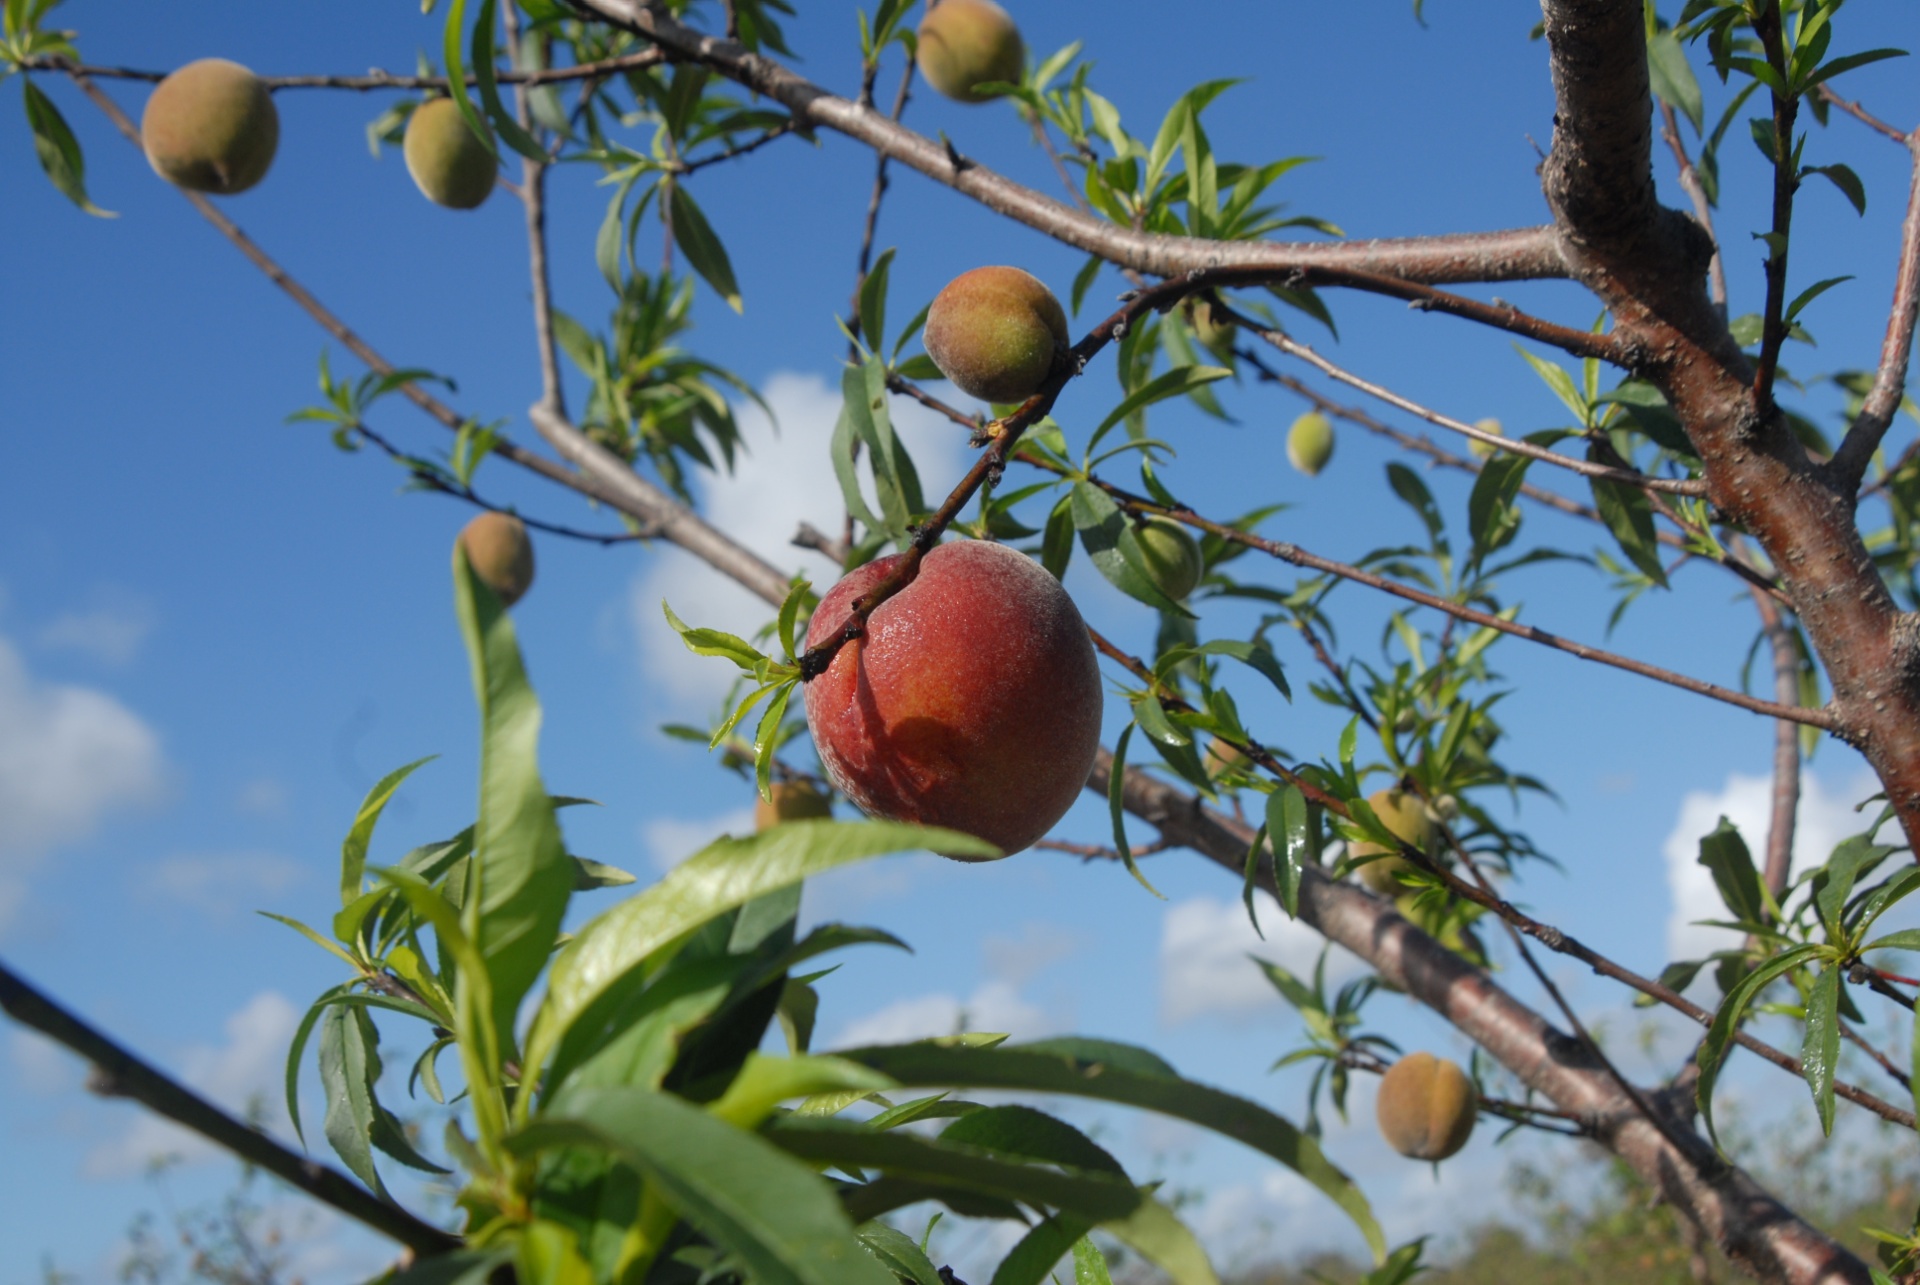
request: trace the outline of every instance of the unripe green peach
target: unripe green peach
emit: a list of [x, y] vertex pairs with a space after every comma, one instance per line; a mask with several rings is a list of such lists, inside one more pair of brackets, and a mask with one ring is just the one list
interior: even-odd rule
[[993, 266], [974, 269], [952, 280], [934, 299], [922, 334], [926, 351], [947, 378], [968, 395], [993, 403], [1018, 403], [1035, 394], [1053, 369], [1060, 350], [1068, 344], [1067, 318], [1058, 300], [1039, 280], [1017, 267]]
[[1216, 780], [1230, 772], [1251, 773], [1252, 765], [1247, 755], [1238, 748], [1223, 741], [1217, 736], [1210, 740], [1204, 762], [1209, 777]]
[[151, 165], [163, 178], [186, 189], [230, 196], [254, 186], [266, 175], [276, 151], [279, 135], [277, 112], [266, 84], [245, 67], [225, 59], [204, 59], [185, 65], [161, 81], [148, 100], [142, 117], [141, 142]]
[[945, 96], [964, 103], [983, 103], [998, 95], [976, 91], [975, 86], [987, 82], [1019, 83], [1024, 71], [1024, 47], [1017, 28], [1005, 10], [991, 0], [942, 0], [928, 9], [918, 29], [917, 65], [926, 81]]
[[1204, 299], [1188, 301], [1183, 314], [1196, 342], [1219, 358], [1226, 359], [1232, 356], [1237, 328], [1230, 322], [1216, 320], [1211, 303]]
[[[1492, 456], [1498, 448], [1476, 438], [1470, 438], [1468, 444], [1470, 452], [1477, 457], [1485, 459]], [[1499, 419], [1489, 417], [1475, 421], [1473, 427], [1494, 435], [1503, 435], [1503, 425]]]
[[1287, 443], [1288, 459], [1297, 470], [1309, 476], [1317, 475], [1329, 461], [1333, 453], [1335, 444], [1332, 424], [1324, 414], [1314, 411], [1302, 415], [1295, 420], [1289, 431]]
[[805, 781], [774, 782], [770, 788], [771, 799], [757, 799], [754, 812], [756, 830], [765, 830], [780, 822], [830, 818], [832, 814], [831, 799]]
[[485, 202], [495, 186], [496, 160], [487, 142], [473, 132], [452, 98], [433, 98], [419, 105], [409, 118], [404, 137], [403, 152], [408, 170], [420, 191], [436, 204], [455, 209], [473, 209]]
[[1402, 1056], [1383, 1076], [1376, 1101], [1377, 1120], [1383, 1136], [1396, 1151], [1411, 1158], [1436, 1161], [1455, 1155], [1468, 1141], [1477, 1119], [1478, 1097], [1472, 1081], [1456, 1063], [1421, 1051]]
[[[816, 748], [832, 783], [863, 811], [878, 818], [947, 827], [980, 837], [1010, 855], [1042, 838], [1080, 796], [1098, 751], [1103, 698], [1097, 662], [1084, 622], [1064, 588], [1038, 562], [1002, 544], [960, 539], [937, 546], [926, 555], [915, 578], [872, 611], [861, 637], [840, 645], [827, 669], [805, 684], [805, 710]], [[811, 618], [806, 641], [811, 648], [840, 635], [859, 596], [875, 588], [901, 561], [896, 554], [858, 567], [828, 592]]]
[[490, 510], [477, 516], [461, 530], [459, 541], [476, 576], [492, 590], [506, 606], [511, 606], [527, 592], [534, 578], [534, 558], [533, 547], [525, 525], [519, 518]]
[[[1435, 829], [1420, 797], [1398, 788], [1388, 788], [1374, 792], [1367, 800], [1375, 814], [1392, 834], [1418, 849], [1429, 851]], [[1414, 868], [1410, 863], [1387, 846], [1369, 841], [1358, 841], [1349, 846], [1349, 856], [1356, 858], [1379, 856], [1359, 869], [1358, 874], [1363, 883], [1377, 894], [1390, 897], [1398, 895], [1405, 890], [1397, 876]]]
[[1156, 514], [1134, 528], [1134, 535], [1147, 564], [1148, 572], [1156, 587], [1169, 598], [1177, 602], [1185, 599], [1197, 586], [1204, 572], [1204, 559], [1200, 546], [1181, 523]]

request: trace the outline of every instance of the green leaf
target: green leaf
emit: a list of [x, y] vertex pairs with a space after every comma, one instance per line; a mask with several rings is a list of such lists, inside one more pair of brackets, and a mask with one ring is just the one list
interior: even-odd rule
[[[1075, 1285], [1114, 1285], [1103, 1255], [1090, 1239], [1083, 1237], [1073, 1244], [1075, 1275]], [[1176, 1285], [1184, 1285], [1183, 1281]]]
[[539, 163], [547, 162], [550, 158], [537, 140], [521, 127], [515, 115], [504, 103], [499, 92], [493, 40], [496, 0], [483, 0], [472, 34], [472, 64], [482, 104], [499, 137], [522, 156]]
[[1882, 949], [1895, 949], [1907, 951], [1920, 951], [1920, 929], [1903, 929], [1884, 935], [1860, 947], [1860, 952]]
[[1844, 73], [1875, 62], [1907, 55], [1907, 51], [1893, 48], [1879, 48], [1834, 59], [1816, 68], [1799, 88], [1803, 94], [1826, 81]]
[[1091, 456], [1101, 439], [1116, 424], [1146, 407], [1166, 399], [1187, 394], [1206, 385], [1231, 376], [1233, 372], [1227, 368], [1201, 365], [1175, 366], [1125, 398], [1095, 429], [1086, 448], [1087, 455]]
[[859, 296], [859, 321], [869, 349], [877, 354], [883, 348], [885, 335], [885, 315], [891, 263], [895, 253], [894, 248], [889, 248], [880, 255], [862, 281]]
[[1591, 408], [1580, 392], [1571, 374], [1558, 364], [1538, 357], [1515, 343], [1515, 348], [1553, 392], [1574, 415], [1578, 424], [1585, 425], [1591, 421]]
[[1072, 487], [1070, 513], [1083, 545], [1100, 574], [1129, 596], [1164, 611], [1191, 619], [1192, 613], [1162, 592], [1154, 581], [1149, 564], [1126, 517], [1110, 497], [1090, 483], [1078, 482]]
[[1840, 1051], [1839, 1005], [1841, 973], [1839, 969], [1830, 964], [1816, 976], [1805, 1007], [1805, 1033], [1801, 1055], [1802, 1073], [1812, 1093], [1824, 1135], [1831, 1136], [1834, 1111], [1834, 1078]]
[[1125, 1178], [1127, 1172], [1113, 1156], [1078, 1129], [1053, 1116], [1027, 1106], [1009, 1105], [982, 1108], [963, 1116], [940, 1133], [943, 1140], [1025, 1160], [1048, 1163], [1094, 1172], [1107, 1172]]
[[1289, 784], [1268, 797], [1266, 816], [1268, 831], [1274, 838], [1274, 849], [1278, 858], [1275, 867], [1275, 881], [1281, 904], [1290, 918], [1297, 918], [1299, 889], [1304, 869], [1308, 864], [1317, 864], [1316, 836], [1306, 798], [1297, 786]]
[[56, 188], [83, 211], [99, 217], [112, 218], [118, 215], [96, 207], [90, 200], [86, 191], [84, 156], [78, 143], [55, 104], [34, 85], [30, 77], [23, 76], [21, 81], [28, 123], [32, 131], [36, 155], [43, 170]]
[[379, 1109], [373, 1090], [381, 1070], [372, 1023], [363, 1010], [338, 1004], [328, 1007], [322, 1017], [319, 1062], [321, 1078], [327, 1102], [324, 1131], [329, 1143], [351, 1172], [384, 1199], [387, 1194], [372, 1157], [372, 1134]]
[[989, 1285], [1041, 1285], [1056, 1264], [1079, 1242], [1083, 1240], [1091, 1225], [1088, 1219], [1061, 1212], [1051, 1216], [1029, 1229], [1001, 1261]]
[[1115, 846], [1127, 870], [1142, 887], [1161, 900], [1165, 899], [1139, 869], [1131, 849], [1124, 825], [1124, 796], [1126, 753], [1131, 736], [1136, 724], [1130, 721], [1117, 740], [1109, 768], [1108, 798], [1110, 817]]
[[1697, 1054], [1700, 1073], [1696, 1088], [1696, 1100], [1715, 1147], [1719, 1146], [1712, 1116], [1712, 1090], [1741, 1018], [1759, 992], [1783, 974], [1807, 962], [1824, 948], [1815, 944], [1803, 944], [1766, 960], [1732, 987], [1716, 1013]]
[[284, 1072], [284, 1090], [289, 1117], [298, 1139], [304, 1147], [305, 1143], [299, 1107], [298, 1088], [300, 1068], [306, 1043], [315, 1025], [335, 1001], [349, 991], [351, 983], [343, 983], [322, 993], [308, 1010], [297, 1027], [289, 1047]]
[[458, 543], [454, 555], [457, 612], [469, 654], [481, 720], [481, 768], [478, 812], [467, 888], [461, 904], [473, 943], [487, 962], [493, 1019], [504, 1049], [511, 1048], [519, 1005], [547, 964], [574, 887], [575, 869], [564, 848], [551, 797], [540, 778], [536, 756], [542, 712], [526, 676], [512, 621], [494, 593], [474, 573]]
[[1687, 118], [1697, 133], [1703, 130], [1703, 115], [1701, 91], [1688, 63], [1683, 46], [1677, 36], [1671, 30], [1658, 33], [1648, 38], [1649, 71], [1653, 92]]
[[889, 853], [926, 848], [981, 859], [1002, 855], [984, 841], [952, 831], [887, 822], [834, 822], [825, 820], [789, 823], [746, 838], [723, 837], [680, 864], [657, 884], [586, 923], [553, 962], [547, 997], [536, 1016], [529, 1042], [529, 1063], [543, 1065], [536, 1052], [550, 1051], [574, 1020], [597, 996], [658, 950], [681, 939], [712, 920], [755, 899], [834, 868]]
[[[1590, 477], [1589, 481], [1597, 510], [1622, 551], [1639, 571], [1662, 588], [1667, 586], [1666, 572], [1660, 561], [1651, 505], [1646, 493], [1637, 486]], [[1601, 453], [1599, 443], [1590, 445], [1588, 456], [1591, 461]]]
[[568, 1145], [595, 1148], [637, 1167], [652, 1189], [719, 1248], [737, 1257], [759, 1285], [896, 1285], [889, 1272], [863, 1248], [845, 1211], [824, 1179], [761, 1137], [739, 1129], [674, 1096], [632, 1088], [593, 1088], [573, 1092], [509, 1140], [509, 1148], [524, 1155]]
[[342, 906], [346, 906], [361, 898], [363, 891], [366, 857], [374, 830], [382, 813], [401, 783], [413, 772], [437, 756], [429, 755], [392, 771], [375, 785], [364, 798], [342, 846], [341, 885]]
[[[1102, 1229], [1161, 1269], [1174, 1285], [1219, 1285], [1219, 1280], [1200, 1241], [1167, 1204], [1150, 1196], [1127, 1218], [1102, 1224]], [[1110, 1285], [1097, 1249], [1084, 1240], [1076, 1244], [1076, 1285]], [[1082, 1245], [1099, 1269], [1098, 1273], [1082, 1273]]]
[[743, 671], [756, 676], [761, 673], [768, 658], [750, 643], [734, 635], [717, 630], [690, 627], [683, 622], [663, 599], [662, 606], [667, 620], [689, 650], [699, 655], [720, 657], [730, 660]]
[[1529, 457], [1502, 452], [1496, 454], [1483, 465], [1470, 495], [1468, 508], [1469, 528], [1473, 543], [1473, 556], [1477, 561], [1507, 545], [1518, 533], [1521, 523], [1521, 513], [1514, 503], [1531, 461]]
[[1837, 163], [1828, 165], [1810, 167], [1804, 172], [1818, 174], [1826, 178], [1841, 192], [1861, 216], [1866, 213], [1867, 195], [1863, 184], [1855, 172], [1847, 165]]
[[1853, 835], [1837, 845], [1824, 868], [1814, 879], [1814, 902], [1831, 937], [1836, 943], [1843, 934], [1842, 919], [1845, 906], [1860, 875], [1871, 870], [1895, 849], [1887, 845], [1874, 845], [1869, 834]]
[[890, 1271], [914, 1285], [946, 1285], [937, 1269], [918, 1244], [902, 1232], [876, 1220], [863, 1223], [857, 1231], [860, 1242]]
[[1224, 655], [1239, 661], [1267, 678], [1283, 696], [1290, 700], [1291, 692], [1280, 663], [1269, 645], [1263, 641], [1253, 642], [1229, 639], [1208, 641], [1197, 649], [1201, 655]]
[[882, 1092], [898, 1087], [891, 1079], [862, 1065], [832, 1056], [770, 1056], [751, 1051], [723, 1095], [706, 1108], [716, 1117], [745, 1130], [759, 1127], [782, 1101], [819, 1094], [852, 1091], [865, 1095]]
[[1854, 279], [1851, 274], [1822, 280], [1809, 287], [1796, 296], [1787, 307], [1784, 316], [1785, 322], [1791, 323], [1810, 302], [1829, 289], [1839, 284]]
[[730, 261], [724, 247], [698, 206], [680, 183], [667, 180], [662, 184], [668, 189], [671, 226], [674, 239], [692, 267], [736, 313], [743, 312], [743, 302]]
[[902, 1130], [874, 1131], [854, 1121], [795, 1114], [769, 1124], [764, 1135], [784, 1149], [807, 1160], [840, 1166], [879, 1169], [891, 1176], [937, 1183], [1076, 1212], [1095, 1221], [1125, 1216], [1140, 1204], [1141, 1195], [1127, 1179], [1107, 1172], [1055, 1168], [1003, 1159], [987, 1151]]
[[1360, 1229], [1378, 1261], [1385, 1256], [1386, 1242], [1365, 1198], [1353, 1181], [1324, 1156], [1316, 1142], [1283, 1118], [1250, 1101], [1173, 1075], [1157, 1057], [1120, 1046], [1052, 1043], [978, 1050], [924, 1042], [900, 1046], [842, 1050], [839, 1055], [874, 1067], [908, 1087], [964, 1087], [1060, 1093], [1134, 1106], [1189, 1121], [1261, 1151], [1301, 1175], [1335, 1202]]
[[1765, 923], [1768, 911], [1759, 875], [1746, 845], [1737, 828], [1723, 815], [1716, 828], [1700, 840], [1697, 863], [1710, 871], [1722, 901], [1737, 920]]

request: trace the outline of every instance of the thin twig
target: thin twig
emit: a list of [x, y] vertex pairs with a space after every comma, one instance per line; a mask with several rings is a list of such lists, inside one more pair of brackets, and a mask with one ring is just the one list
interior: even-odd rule
[[444, 1253], [459, 1246], [459, 1239], [376, 1197], [337, 1170], [296, 1153], [211, 1104], [80, 1019], [0, 963], [0, 1008], [24, 1025], [38, 1031], [82, 1056], [96, 1067], [95, 1091], [132, 1099], [372, 1229], [423, 1255]]
[[1656, 478], [1635, 471], [1597, 465], [1553, 452], [1521, 440], [1495, 434], [1423, 406], [1383, 386], [1349, 372], [1282, 331], [1261, 325], [1257, 320], [1223, 307], [1229, 320], [1283, 352], [1304, 361], [1333, 378], [1409, 414], [1494, 448], [1560, 467], [1595, 480], [1610, 481], [1643, 489], [1687, 496], [1705, 496], [1707, 486], [1703, 480]]
[[[260, 78], [270, 90], [316, 88], [362, 91], [387, 90], [448, 90], [452, 83], [447, 77], [398, 74], [376, 69], [358, 76], [301, 75]], [[655, 47], [640, 52], [584, 64], [536, 71], [499, 70], [494, 77], [498, 83], [535, 86], [602, 77], [625, 71], [660, 65], [670, 60], [664, 51]], [[18, 64], [23, 70], [155, 83], [165, 79], [170, 72], [77, 63], [58, 56], [33, 56]], [[477, 78], [469, 74], [463, 83], [477, 88]]]
[[1662, 115], [1662, 135], [1675, 159], [1678, 173], [1678, 182], [1692, 204], [1696, 218], [1714, 246], [1709, 266], [1710, 299], [1725, 319], [1728, 296], [1723, 260], [1713, 220], [1712, 207], [1695, 166], [1684, 146], [1674, 108], [1663, 98], [1657, 102]]
[[[1794, 192], [1797, 185], [1793, 132], [1799, 104], [1799, 97], [1770, 90], [1772, 105], [1773, 190], [1771, 227], [1764, 266], [1766, 289], [1760, 350], [1755, 363], [1752, 387], [1756, 408], [1763, 414], [1772, 412], [1773, 390], [1779, 355], [1788, 332], [1785, 317], [1788, 258]], [[1750, 24], [1762, 44], [1766, 59], [1778, 76], [1787, 76], [1781, 12], [1778, 5], [1762, 5]]]
[[[553, 320], [545, 212], [545, 182], [548, 165], [523, 155], [521, 159], [522, 182], [520, 188], [527, 232], [534, 326], [541, 379], [541, 404], [564, 416], [566, 412]], [[511, 63], [520, 63], [521, 33], [516, 5], [508, 4], [505, 11], [505, 28]], [[533, 129], [527, 86], [517, 85], [514, 93], [516, 118], [523, 130]]]
[[1903, 399], [1920, 308], [1920, 128], [1906, 138], [1912, 162], [1909, 201], [1902, 227], [1900, 255], [1895, 273], [1894, 293], [1874, 381], [1830, 465], [1846, 492], [1856, 489]]
[[1911, 1076], [1885, 1053], [1869, 1042], [1849, 1023], [1843, 1019], [1838, 1022], [1842, 1036], [1861, 1050], [1904, 1089], [1911, 1085]]
[[1834, 90], [1830, 82], [1823, 82], [1818, 88], [1818, 94], [1825, 101], [1839, 108], [1897, 144], [1907, 146], [1917, 131], [1904, 132], [1868, 112], [1856, 101], [1847, 100]]
[[[1036, 849], [1055, 851], [1077, 856], [1085, 860], [1122, 860], [1121, 854], [1114, 848], [1102, 845], [1086, 844], [1054, 839], [1040, 839], [1030, 846]], [[1175, 846], [1164, 840], [1130, 848], [1130, 856], [1137, 858], [1163, 852]]]
[[[1770, 819], [1763, 876], [1766, 886], [1776, 899], [1783, 894], [1790, 876], [1797, 813], [1801, 792], [1801, 762], [1798, 727], [1784, 719], [1775, 723]], [[1800, 653], [1793, 630], [1775, 602], [1756, 589], [1752, 595], [1771, 652], [1776, 698], [1781, 704], [1798, 704]]]

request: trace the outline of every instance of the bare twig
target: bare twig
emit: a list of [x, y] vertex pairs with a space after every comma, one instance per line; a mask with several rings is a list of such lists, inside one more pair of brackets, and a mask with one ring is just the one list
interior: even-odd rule
[[1816, 90], [1822, 99], [1842, 110], [1894, 142], [1903, 146], [1909, 145], [1914, 132], [1904, 132], [1868, 112], [1856, 101], [1847, 100], [1834, 90], [1830, 82], [1823, 82]]
[[[376, 69], [360, 76], [300, 75], [261, 78], [270, 90], [316, 88], [362, 91], [387, 90], [448, 90], [452, 82], [446, 77], [398, 74]], [[536, 86], [603, 77], [625, 71], [660, 65], [668, 61], [667, 53], [657, 48], [590, 63], [536, 71], [497, 70], [496, 82], [527, 86]], [[164, 80], [170, 72], [76, 63], [61, 57], [37, 56], [25, 60], [19, 65], [27, 71], [54, 72], [104, 79], [118, 79], [154, 83]], [[470, 74], [463, 83], [476, 88], [477, 79]]]
[[1155, 277], [1170, 277], [1198, 269], [1248, 267], [1270, 270], [1317, 267], [1350, 269], [1424, 283], [1559, 278], [1568, 273], [1557, 239], [1548, 227], [1388, 241], [1351, 241], [1335, 243], [1222, 242], [1147, 233], [1115, 225], [1032, 190], [848, 98], [837, 96], [773, 61], [730, 41], [694, 30], [645, 0], [568, 0], [575, 10], [647, 37], [675, 57], [696, 61], [779, 103], [809, 122], [847, 135], [1002, 214], [1075, 247]]
[[[1801, 787], [1801, 763], [1798, 728], [1786, 719], [1775, 723], [1771, 809], [1763, 876], [1768, 890], [1777, 898], [1783, 894], [1789, 877]], [[1792, 628], [1773, 599], [1755, 590], [1752, 595], [1771, 652], [1776, 700], [1783, 705], [1798, 703], [1800, 652]]]
[[[545, 216], [545, 181], [548, 164], [521, 156], [522, 182], [520, 186], [527, 232], [534, 326], [542, 386], [541, 403], [563, 417], [566, 413], [553, 321]], [[511, 62], [519, 63], [521, 36], [517, 7], [510, 3], [505, 9], [505, 27]], [[532, 127], [527, 86], [517, 85], [514, 92], [516, 118], [524, 131]]]
[[1855, 491], [1903, 399], [1920, 308], [1920, 129], [1906, 139], [1913, 162], [1909, 201], [1902, 227], [1900, 256], [1895, 272], [1894, 294], [1874, 382], [1830, 465], [1846, 491]]
[[[1108, 846], [1078, 843], [1063, 840], [1041, 839], [1030, 845], [1036, 849], [1062, 852], [1080, 857], [1084, 860], [1122, 860], [1118, 850]], [[1135, 846], [1130, 849], [1130, 855], [1136, 858], [1156, 854], [1167, 850], [1174, 845], [1164, 841], [1157, 841], [1146, 845]]]
[[1676, 113], [1670, 104], [1661, 98], [1658, 104], [1662, 117], [1662, 136], [1675, 158], [1679, 184], [1691, 202], [1695, 217], [1713, 244], [1713, 251], [1708, 270], [1710, 297], [1723, 316], [1726, 312], [1728, 295], [1723, 260], [1712, 216], [1712, 207], [1698, 173], [1684, 146], [1680, 132]]
[[460, 1246], [455, 1237], [382, 1200], [335, 1169], [295, 1153], [208, 1102], [90, 1026], [9, 969], [0, 964], [0, 1007], [16, 1020], [62, 1044], [94, 1064], [96, 1091], [132, 1099], [286, 1182], [345, 1215], [423, 1255], [443, 1253]]
[[1487, 431], [1424, 406], [1389, 389], [1345, 370], [1280, 330], [1261, 325], [1258, 320], [1224, 307], [1227, 319], [1281, 351], [1310, 364], [1336, 380], [1428, 422], [1500, 450], [1559, 467], [1595, 480], [1610, 481], [1653, 491], [1690, 496], [1706, 495], [1706, 483], [1695, 479], [1673, 479], [1652, 477], [1633, 470], [1609, 467], [1571, 458], [1526, 442]]

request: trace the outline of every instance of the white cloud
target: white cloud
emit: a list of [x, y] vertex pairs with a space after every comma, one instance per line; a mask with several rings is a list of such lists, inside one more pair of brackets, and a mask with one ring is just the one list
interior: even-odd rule
[[[1698, 864], [1699, 840], [1714, 830], [1723, 815], [1738, 828], [1758, 866], [1764, 863], [1771, 808], [1771, 780], [1733, 773], [1719, 792], [1694, 791], [1683, 798], [1677, 820], [1663, 845], [1671, 904], [1666, 937], [1669, 960], [1696, 959], [1736, 943], [1737, 935], [1727, 930], [1700, 926], [1693, 921], [1728, 917], [1707, 869]], [[1878, 788], [1869, 781], [1856, 780], [1843, 786], [1829, 786], [1811, 772], [1803, 772], [1801, 802], [1795, 832], [1793, 866], [1796, 870], [1824, 861], [1839, 841], [1862, 830], [1873, 818], [1854, 812], [1853, 806]]]
[[[840, 393], [818, 375], [780, 372], [768, 379], [762, 391], [777, 420], [777, 434], [764, 413], [750, 404], [735, 408], [746, 448], [731, 477], [696, 474], [695, 487], [704, 517], [755, 553], [788, 571], [805, 571], [822, 588], [837, 579], [836, 567], [820, 554], [794, 547], [790, 542], [802, 520], [825, 532], [839, 532], [844, 510], [826, 446], [840, 412]], [[690, 654], [666, 623], [660, 605], [664, 598], [685, 622], [749, 636], [771, 616], [770, 609], [754, 595], [682, 551], [663, 545], [633, 584], [628, 600], [644, 670], [654, 690], [675, 710], [703, 710], [720, 700], [735, 671], [727, 663]], [[891, 406], [900, 436], [912, 454], [928, 496], [944, 493], [961, 476], [966, 452], [966, 433], [922, 408], [896, 399]]]
[[[266, 991], [254, 996], [226, 1021], [224, 1044], [191, 1046], [174, 1064], [181, 1079], [194, 1090], [238, 1116], [261, 1111], [262, 1122], [284, 1133], [286, 1122], [282, 1085], [285, 1056], [300, 1014], [292, 1003], [278, 992]], [[173, 1155], [188, 1163], [221, 1155], [212, 1144], [158, 1117], [142, 1112], [122, 1135], [95, 1148], [85, 1161], [90, 1177], [117, 1177], [139, 1172], [156, 1156]]]
[[1057, 1033], [1063, 1028], [1039, 1008], [1022, 997], [1015, 986], [1003, 980], [989, 980], [963, 1000], [949, 993], [928, 994], [901, 1000], [850, 1023], [832, 1043], [832, 1048], [897, 1043], [970, 1031], [1009, 1033], [1017, 1042]]
[[656, 868], [666, 872], [724, 834], [740, 836], [754, 833], [754, 816], [752, 806], [731, 810], [716, 817], [688, 819], [667, 817], [651, 819], [640, 826], [642, 840]]
[[[1280, 965], [1304, 979], [1310, 977], [1326, 940], [1299, 922], [1289, 919], [1271, 896], [1261, 891], [1255, 895], [1264, 940], [1255, 932], [1242, 903], [1201, 896], [1172, 905], [1164, 917], [1161, 943], [1160, 1016], [1168, 1026], [1211, 1013], [1243, 1013], [1285, 1003], [1248, 956], [1254, 954]], [[1328, 960], [1328, 980], [1342, 980], [1358, 971], [1358, 962], [1344, 949], [1335, 948]]]
[[98, 605], [89, 610], [63, 613], [43, 628], [38, 635], [38, 643], [47, 649], [80, 651], [108, 665], [125, 665], [133, 659], [157, 622], [156, 614], [151, 604], [143, 598], [123, 592], [102, 593]]
[[281, 892], [303, 879], [305, 869], [291, 858], [268, 852], [178, 855], [162, 859], [148, 867], [141, 882], [148, 891], [219, 917], [257, 908], [260, 900]]
[[32, 677], [19, 653], [6, 638], [0, 636], [0, 923], [22, 897], [21, 879], [32, 862], [53, 846], [84, 837], [113, 809], [156, 799], [162, 787], [163, 760], [158, 737], [140, 718], [114, 698], [93, 688], [41, 682]]
[[8, 1058], [17, 1084], [28, 1092], [38, 1095], [51, 1094], [77, 1085], [81, 1080], [85, 1065], [79, 1058], [51, 1039], [24, 1029], [16, 1029], [9, 1035]]
[[237, 811], [247, 814], [268, 817], [275, 817], [285, 814], [289, 793], [287, 787], [277, 779], [262, 777], [247, 783], [238, 791], [234, 799], [234, 806]]

